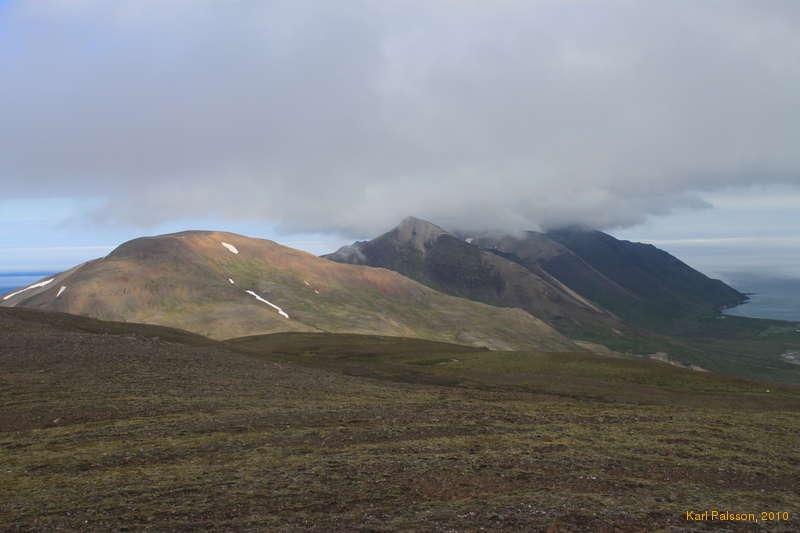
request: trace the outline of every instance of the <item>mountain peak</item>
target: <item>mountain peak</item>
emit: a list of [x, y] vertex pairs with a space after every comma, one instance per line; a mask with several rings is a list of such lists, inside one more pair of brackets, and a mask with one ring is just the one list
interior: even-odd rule
[[402, 242], [412, 242], [419, 250], [424, 250], [426, 244], [436, 240], [440, 236], [448, 232], [443, 229], [430, 222], [410, 216], [402, 220], [401, 222], [393, 231], [397, 239]]
[[358, 265], [362, 265], [367, 264], [367, 259], [361, 248], [367, 241], [358, 241], [350, 245], [344, 245], [334, 252], [330, 254], [320, 256], [337, 262]]
[[564, 235], [575, 234], [588, 234], [593, 233], [598, 234], [603, 232], [589, 226], [581, 224], [570, 224], [562, 226], [553, 227], [546, 230], [545, 234], [549, 235], [552, 234], [560, 234]]
[[[537, 267], [527, 268], [519, 263], [519, 258], [493, 250], [482, 249], [483, 238], [463, 233], [450, 234], [435, 224], [409, 216], [392, 230], [370, 241], [356, 243], [324, 257], [335, 261], [383, 268], [393, 270], [435, 289], [461, 298], [465, 297], [491, 305], [522, 309], [543, 320], [550, 320], [568, 333], [584, 322], [602, 327], [617, 323], [616, 319], [567, 287]], [[553, 247], [564, 248], [554, 243], [549, 243]]]

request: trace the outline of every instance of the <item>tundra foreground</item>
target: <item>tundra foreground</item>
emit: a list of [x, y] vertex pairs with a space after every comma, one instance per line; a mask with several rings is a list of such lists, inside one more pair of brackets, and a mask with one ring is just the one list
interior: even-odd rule
[[[489, 351], [418, 340], [303, 334], [270, 335], [223, 343], [168, 328], [115, 323], [21, 309], [0, 309], [0, 529], [11, 531], [175, 531], [334, 532], [707, 531], [797, 531], [799, 523], [800, 390], [684, 370], [658, 363], [587, 355]], [[712, 510], [755, 516], [760, 520], [693, 520]]]

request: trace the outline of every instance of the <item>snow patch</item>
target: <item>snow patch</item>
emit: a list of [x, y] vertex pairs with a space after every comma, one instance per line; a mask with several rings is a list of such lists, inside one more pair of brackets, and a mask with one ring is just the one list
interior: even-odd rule
[[233, 285], [234, 284], [235, 284], [234, 280], [233, 280], [230, 278], [228, 278], [229, 283]]
[[222, 247], [223, 246], [227, 249], [232, 253], [234, 254], [238, 254], [239, 252], [237, 248], [233, 245], [225, 242], [221, 242]]
[[65, 286], [61, 286], [57, 293], [56, 298], [60, 297], [62, 293], [66, 290], [67, 287]]
[[470, 238], [465, 239], [467, 243], [471, 244], [472, 243], [474, 239], [470, 237]]
[[4, 301], [9, 299], [23, 292], [27, 291], [31, 289], [42, 287], [47, 285], [54, 281], [54, 278], [48, 280], [33, 284], [25, 288], [5, 296], [3, 299]]
[[276, 309], [279, 314], [285, 318], [289, 319], [289, 315], [283, 311], [280, 307], [264, 299], [254, 292], [255, 291], [247, 290], [245, 292], [253, 296], [258, 300], [269, 305], [275, 309]]

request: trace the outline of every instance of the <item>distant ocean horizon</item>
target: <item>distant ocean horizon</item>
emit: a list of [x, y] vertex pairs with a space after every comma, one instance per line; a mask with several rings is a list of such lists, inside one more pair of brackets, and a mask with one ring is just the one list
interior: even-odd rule
[[725, 310], [723, 314], [738, 316], [794, 321], [800, 321], [800, 278], [784, 277], [754, 273], [736, 272], [738, 273], [727, 273], [724, 277], [727, 283], [741, 292], [748, 294], [750, 300], [742, 305]]
[[55, 272], [47, 271], [26, 271], [24, 272], [0, 272], [0, 295], [15, 289], [20, 289], [32, 284], [38, 280], [47, 276], [55, 275]]

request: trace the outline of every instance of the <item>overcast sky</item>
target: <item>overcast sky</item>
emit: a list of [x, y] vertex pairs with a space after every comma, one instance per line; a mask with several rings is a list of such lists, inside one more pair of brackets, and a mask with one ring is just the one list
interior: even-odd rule
[[[257, 1], [253, 0], [0, 0], [0, 270], [63, 267], [137, 235], [203, 227], [225, 229], [271, 238], [320, 253], [354, 238], [372, 237], [411, 214], [453, 229], [538, 229], [579, 222], [628, 237], [717, 257], [763, 258], [754, 268], [774, 266], [757, 247], [772, 247], [785, 256], [800, 250], [800, 104], [800, 4], [794, 0], [671, 0], [667, 2], [560, 0]], [[715, 246], [729, 256], [707, 253]]]

